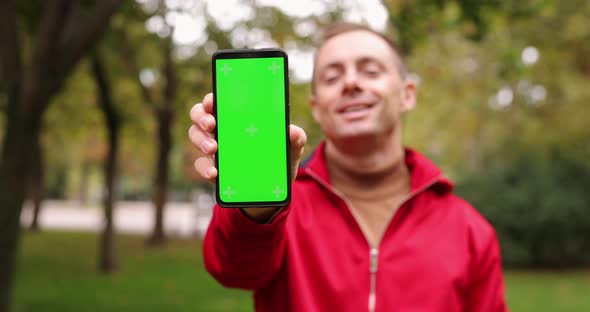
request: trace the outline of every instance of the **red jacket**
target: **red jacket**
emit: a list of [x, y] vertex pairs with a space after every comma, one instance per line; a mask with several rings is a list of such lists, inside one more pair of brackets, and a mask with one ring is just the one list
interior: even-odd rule
[[255, 224], [238, 209], [214, 208], [214, 214], [204, 241], [204, 259], [207, 270], [223, 285], [254, 290], [256, 311], [373, 311], [434, 312], [438, 311], [497, 312], [506, 311], [499, 245], [494, 230], [483, 217], [466, 202], [451, 193], [452, 185], [430, 161], [413, 150], [406, 150], [405, 161], [411, 172], [411, 196], [400, 206], [388, 227], [378, 248], [371, 249], [344, 200], [332, 190], [324, 155], [324, 145], [321, 145], [307, 165], [301, 168], [294, 184], [291, 204], [275, 216], [270, 224]]

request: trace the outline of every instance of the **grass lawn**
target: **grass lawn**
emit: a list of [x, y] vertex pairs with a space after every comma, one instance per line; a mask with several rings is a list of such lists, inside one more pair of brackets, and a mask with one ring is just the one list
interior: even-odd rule
[[[246, 291], [223, 289], [204, 270], [201, 258], [201, 243], [197, 240], [183, 240], [171, 241], [167, 247], [160, 249], [146, 248], [142, 237], [118, 236], [117, 250], [120, 258], [120, 271], [109, 276], [99, 275], [96, 270], [98, 235], [89, 233], [43, 232], [23, 234], [13, 297], [13, 312], [54, 311], [65, 312], [96, 311], [253, 311], [251, 295]], [[590, 311], [590, 270], [562, 273], [517, 271], [506, 272], [507, 296], [511, 311], [561, 311]]]
[[137, 236], [117, 236], [117, 247], [120, 269], [117, 273], [107, 276], [97, 274], [98, 235], [92, 233], [50, 232], [23, 233], [13, 296], [13, 312], [34, 312], [43, 311], [76, 312], [89, 311], [93, 312], [144, 311], [253, 311], [253, 305], [250, 293], [245, 291], [225, 289], [214, 281], [204, 269], [201, 256], [201, 242], [197, 240], [172, 240], [166, 248], [146, 248], [144, 243], [145, 239]]
[[560, 312], [586, 312], [590, 311], [590, 270], [583, 271], [555, 272], [546, 271], [544, 272], [522, 271], [508, 271], [505, 273], [506, 285], [506, 295], [510, 310], [514, 312], [524, 311], [539, 312], [551, 311]]

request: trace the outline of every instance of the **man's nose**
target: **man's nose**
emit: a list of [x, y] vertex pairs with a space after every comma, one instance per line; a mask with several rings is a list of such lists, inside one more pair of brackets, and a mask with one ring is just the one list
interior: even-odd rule
[[353, 92], [358, 90], [359, 88], [358, 74], [354, 71], [350, 70], [351, 71], [347, 71], [344, 77], [344, 79], [343, 92], [348, 93]]

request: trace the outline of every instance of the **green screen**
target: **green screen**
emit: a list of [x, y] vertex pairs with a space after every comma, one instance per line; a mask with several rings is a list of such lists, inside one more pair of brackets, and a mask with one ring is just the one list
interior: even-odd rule
[[216, 59], [216, 95], [218, 156], [218, 193], [221, 201], [231, 203], [266, 202], [278, 202], [286, 200], [288, 195], [286, 120], [286, 103], [284, 69], [285, 65], [282, 57]]

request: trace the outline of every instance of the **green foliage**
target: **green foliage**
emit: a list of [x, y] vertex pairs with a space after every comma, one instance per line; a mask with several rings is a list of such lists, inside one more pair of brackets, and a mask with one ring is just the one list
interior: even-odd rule
[[590, 265], [590, 194], [587, 189], [590, 184], [590, 167], [585, 159], [579, 159], [572, 149], [561, 147], [554, 147], [546, 150], [513, 146], [511, 155], [463, 180], [457, 187], [457, 192], [473, 204], [489, 220], [496, 230], [500, 239], [503, 253], [503, 259], [508, 266], [519, 266], [559, 268]]
[[[427, 39], [432, 34], [441, 29], [452, 28], [471, 40], [478, 41], [482, 40], [489, 31], [492, 17], [500, 9], [508, 8], [513, 1], [506, 1], [502, 2], [497, 0], [482, 0], [478, 1], [464, 0], [423, 0], [399, 2], [388, 0], [383, 1], [390, 15], [390, 32], [396, 33], [403, 54], [410, 54], [415, 46]], [[514, 17], [521, 15], [511, 15], [512, 10], [506, 10], [505, 14]], [[528, 7], [525, 5], [521, 5], [517, 8]]]
[[46, 198], [65, 198], [66, 192], [67, 178], [67, 174], [66, 169], [62, 166], [55, 166], [48, 169], [52, 170], [51, 171], [47, 178], [45, 182], [45, 194]]

